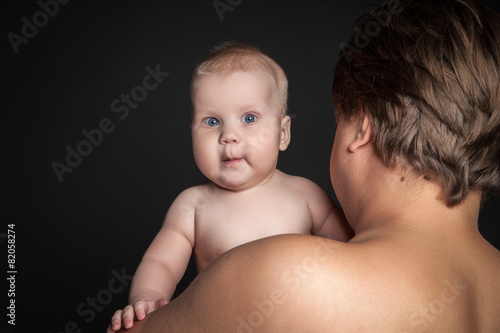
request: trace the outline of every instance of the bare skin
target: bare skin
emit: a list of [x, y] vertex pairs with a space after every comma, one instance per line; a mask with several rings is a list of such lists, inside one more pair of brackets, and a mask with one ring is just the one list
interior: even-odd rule
[[473, 191], [459, 206], [449, 207], [440, 199], [441, 189], [438, 185], [400, 169], [388, 168], [380, 159], [373, 144], [369, 115], [352, 121], [339, 123], [332, 153], [331, 178], [348, 219], [357, 235], [347, 243], [304, 235], [286, 235], [267, 238], [240, 246], [219, 257], [198, 276], [184, 294], [152, 314], [128, 332], [306, 332], [500, 332], [500, 287], [497, 280], [500, 275], [500, 252], [483, 239], [478, 230], [477, 223], [481, 194]]
[[115, 312], [107, 332], [115, 332], [123, 326], [130, 329], [134, 324], [134, 319], [142, 320], [149, 313], [168, 303], [185, 271], [193, 250], [199, 272], [221, 254], [237, 246], [261, 238], [282, 234], [311, 234], [347, 242], [352, 236], [352, 231], [348, 225], [342, 212], [319, 186], [304, 178], [288, 175], [276, 169], [278, 151], [286, 149], [290, 140], [290, 118], [283, 115], [275, 102], [271, 87], [266, 78], [246, 73], [238, 72], [224, 77], [209, 76], [200, 80], [194, 100], [195, 107], [192, 128], [194, 157], [200, 170], [212, 181], [183, 191], [175, 200], [167, 213], [163, 226], [146, 252], [137, 270], [132, 283], [128, 306]]

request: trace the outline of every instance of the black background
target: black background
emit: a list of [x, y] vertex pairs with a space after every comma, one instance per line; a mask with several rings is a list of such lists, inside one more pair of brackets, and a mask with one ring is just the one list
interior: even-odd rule
[[[114, 278], [113, 271], [132, 275], [148, 245], [160, 227], [169, 205], [181, 190], [205, 181], [193, 161], [189, 126], [189, 84], [193, 67], [204, 58], [211, 47], [225, 40], [232, 39], [256, 45], [271, 56], [284, 68], [289, 80], [289, 111], [292, 116], [292, 142], [287, 151], [281, 153], [278, 167], [284, 172], [306, 177], [316, 182], [334, 197], [330, 184], [328, 166], [335, 125], [331, 100], [331, 83], [341, 41], [347, 41], [365, 1], [359, 0], [331, 2], [321, 1], [233, 1], [232, 11], [224, 11], [222, 21], [211, 1], [72, 1], [59, 7], [59, 11], [38, 29], [38, 33], [15, 52], [7, 36], [10, 31], [21, 36], [24, 16], [33, 23], [33, 15], [42, 10], [37, 1], [11, 1], [4, 3], [2, 11], [4, 78], [2, 120], [4, 180], [4, 223], [0, 235], [2, 269], [7, 272], [7, 224], [15, 223], [16, 241], [16, 328], [20, 333], [36, 329], [41, 332], [104, 332], [112, 313], [127, 303], [128, 287], [116, 293], [120, 283], [116, 282], [111, 293], [109, 284]], [[96, 129], [103, 118], [109, 118], [115, 127], [71, 173], [65, 173], [60, 183], [51, 165], [55, 161], [65, 164], [66, 146], [74, 148], [85, 138], [81, 131]], [[148, 66], [157, 67], [170, 74], [123, 120], [111, 110], [111, 103], [141, 84]], [[483, 207], [479, 223], [481, 234], [500, 249], [500, 234], [497, 227], [500, 210], [500, 200], [497, 196]], [[12, 331], [5, 314], [8, 286], [2, 285], [1, 321]], [[90, 312], [89, 300], [98, 297], [105, 302]], [[179, 289], [183, 289], [193, 275], [193, 266]]]

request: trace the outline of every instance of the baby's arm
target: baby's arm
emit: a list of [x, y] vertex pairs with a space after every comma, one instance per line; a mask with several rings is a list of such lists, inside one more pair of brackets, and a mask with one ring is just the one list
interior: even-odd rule
[[309, 182], [303, 189], [306, 196], [309, 209], [312, 219], [312, 234], [319, 236], [346, 242], [354, 236], [354, 232], [349, 225], [342, 210], [336, 205], [326, 192], [313, 182]]
[[128, 306], [121, 310], [116, 311], [107, 332], [115, 332], [122, 327], [129, 328], [133, 326], [134, 317], [141, 321], [149, 313], [166, 304], [171, 298], [178, 283], [181, 279], [188, 264], [194, 244], [194, 231], [195, 199], [192, 194], [192, 189], [188, 189], [178, 196], [168, 211], [161, 229], [145, 253], [135, 273], [131, 286]]

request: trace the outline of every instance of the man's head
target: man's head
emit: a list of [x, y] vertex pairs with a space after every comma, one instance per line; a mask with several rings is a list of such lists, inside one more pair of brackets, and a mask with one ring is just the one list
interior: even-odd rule
[[389, 165], [407, 168], [428, 179], [434, 180], [442, 185], [447, 203], [453, 205], [460, 203], [471, 190], [491, 191], [500, 188], [500, 16], [473, 0], [390, 0], [360, 18], [349, 44], [345, 46], [335, 70], [335, 77], [333, 85], [333, 98], [338, 118], [347, 119], [364, 112], [370, 113], [374, 141], [382, 159]]

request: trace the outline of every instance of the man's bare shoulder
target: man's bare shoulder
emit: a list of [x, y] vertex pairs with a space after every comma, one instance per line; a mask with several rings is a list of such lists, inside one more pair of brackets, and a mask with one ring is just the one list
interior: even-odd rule
[[[287, 253], [270, 259], [269, 267], [274, 267], [274, 283], [287, 299], [275, 307], [288, 318], [298, 318], [293, 327], [300, 331], [305, 331], [317, 325], [313, 330], [334, 332], [357, 331], [383, 329], [380, 325], [380, 316], [387, 316], [388, 312], [394, 313], [392, 290], [401, 289], [396, 286], [398, 280], [390, 270], [391, 266], [379, 261], [377, 265], [371, 259], [370, 248], [363, 245], [339, 242], [318, 237], [298, 236], [286, 237], [273, 239], [267, 252], [281, 251]], [[273, 329], [281, 328], [283, 323], [278, 321]], [[362, 323], [357, 320], [360, 316], [364, 319]], [[303, 320], [304, 316], [311, 320]]]
[[[358, 244], [350, 244], [313, 236], [301, 235], [286, 235], [272, 237], [247, 244], [223, 256], [221, 262], [228, 260], [232, 263], [225, 263], [225, 267], [232, 267], [235, 281], [245, 281], [243, 285], [251, 290], [253, 302], [250, 302], [237, 312], [248, 327], [256, 329], [256, 323], [264, 330], [276, 332], [285, 331], [308, 331], [323, 332], [370, 331], [388, 328], [380, 319], [390, 315], [397, 315], [396, 311], [407, 311], [402, 304], [397, 304], [393, 301], [402, 297], [403, 287], [394, 283], [398, 278], [384, 266], [371, 262], [365, 248]], [[233, 262], [239, 258], [247, 258], [241, 262]], [[247, 294], [249, 290], [243, 290], [243, 294]], [[360, 323], [358, 317], [365, 318]]]
[[[428, 265], [415, 250], [413, 256], [408, 255], [408, 249], [399, 251], [381, 244], [385, 242], [344, 243], [308, 235], [281, 235], [262, 239], [239, 246], [223, 254], [204, 270], [181, 296], [164, 307], [154, 312], [145, 332], [181, 331], [186, 332], [212, 331], [325, 332], [441, 332], [445, 331], [462, 332], [478, 331], [495, 332], [495, 324], [490, 317], [489, 322], [477, 326], [475, 284], [467, 280], [460, 270], [436, 269], [436, 265]], [[197, 313], [194, 321], [192, 313]], [[151, 328], [160, 327], [160, 331]]]
[[[253, 282], [244, 281], [245, 288], [250, 288], [253, 302], [249, 302], [237, 313], [249, 327], [255, 329], [257, 323], [265, 330], [276, 332], [288, 330], [324, 332], [364, 332], [383, 331], [416, 332], [425, 331], [438, 332], [449, 326], [458, 332], [472, 322], [466, 317], [473, 305], [474, 291], [470, 280], [458, 270], [439, 269], [435, 263], [428, 264], [417, 256], [413, 259], [404, 248], [398, 253], [396, 248], [381, 246], [376, 242], [368, 242], [361, 244], [344, 243], [308, 235], [286, 235], [273, 237], [255, 242], [229, 253], [228, 258], [235, 254], [237, 259], [242, 254], [245, 259], [241, 264], [233, 263], [227, 266], [235, 268], [235, 282], [247, 278]], [[248, 295], [249, 290], [245, 290], [242, 295]]]

